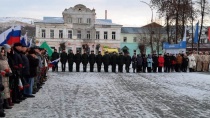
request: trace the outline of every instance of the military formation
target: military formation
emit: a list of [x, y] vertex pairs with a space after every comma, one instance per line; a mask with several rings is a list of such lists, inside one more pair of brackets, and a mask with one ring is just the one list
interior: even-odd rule
[[[88, 53], [84, 51], [83, 55], [78, 50], [75, 55], [71, 49], [68, 55], [64, 49], [60, 55], [59, 54], [56, 49], [52, 55], [52, 60], [50, 61], [60, 58], [60, 61], [62, 65], [62, 72], [66, 72], [66, 63], [68, 63], [68, 67], [69, 67], [68, 71], [73, 73], [73, 66], [75, 62], [76, 68], [75, 72], [81, 72], [79, 71], [83, 70], [83, 72], [87, 72], [87, 67], [89, 67], [90, 72], [101, 72], [102, 68], [102, 64], [104, 72], [109, 72], [109, 68], [111, 65], [111, 72], [121, 72], [119, 73], [125, 72], [129, 73], [130, 71], [130, 67], [132, 67], [133, 74], [134, 73], [140, 73], [140, 72], [144, 73], [149, 72], [147, 73], [155, 72], [153, 73], [160, 72], [208, 72], [209, 70], [210, 57], [208, 52], [204, 52], [206, 53], [204, 54], [201, 52], [197, 53], [196, 51], [185, 54], [186, 53], [172, 54], [166, 53], [162, 55], [162, 54], [156, 55], [158, 54], [137, 54], [134, 51], [134, 55], [130, 56], [129, 53], [124, 53], [124, 55], [121, 51], [118, 55], [116, 52], [110, 53], [106, 52], [103, 56], [100, 51], [96, 55], [93, 50], [89, 55]], [[57, 64], [53, 70], [54, 71], [58, 71]], [[84, 68], [80, 70], [80, 65]], [[95, 65], [97, 68], [97, 70], [94, 70]], [[118, 66], [118, 71], [117, 69]]]
[[48, 62], [49, 58], [46, 54], [46, 50], [43, 49], [37, 46], [29, 48], [25, 45], [23, 45], [20, 43], [16, 43], [11, 47], [10, 45], [6, 44], [1, 48], [0, 61], [0, 70], [1, 74], [0, 79], [0, 117], [5, 117], [6, 113], [5, 115], [4, 109], [11, 109], [14, 104], [18, 104], [24, 100], [28, 98], [32, 98], [36, 97], [34, 96], [39, 90], [47, 79]]

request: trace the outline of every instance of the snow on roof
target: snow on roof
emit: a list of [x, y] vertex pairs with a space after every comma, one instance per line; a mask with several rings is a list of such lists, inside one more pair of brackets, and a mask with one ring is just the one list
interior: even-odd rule
[[139, 27], [122, 27], [121, 29], [121, 33], [125, 33], [136, 34], [142, 32], [141, 28]]
[[64, 23], [63, 17], [43, 17], [43, 20], [36, 23]]
[[121, 26], [118, 24], [112, 23], [112, 20], [110, 19], [96, 19], [95, 22], [96, 25], [116, 25]]

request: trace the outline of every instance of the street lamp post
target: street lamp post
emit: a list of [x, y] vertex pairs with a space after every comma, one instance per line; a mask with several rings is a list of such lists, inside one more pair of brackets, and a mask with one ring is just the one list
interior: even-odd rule
[[146, 2], [142, 1], [139, 1], [146, 4], [150, 7], [152, 13], [151, 22], [153, 22], [153, 9], [151, 5]]

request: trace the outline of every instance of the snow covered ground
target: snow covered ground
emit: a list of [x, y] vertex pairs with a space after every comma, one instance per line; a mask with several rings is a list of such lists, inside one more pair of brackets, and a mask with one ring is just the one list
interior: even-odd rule
[[79, 72], [51, 72], [50, 70], [48, 80], [41, 90], [37, 93], [35, 98], [29, 98], [19, 104], [16, 104], [12, 110], [6, 110], [7, 118], [210, 118], [210, 74], [200, 73], [127, 73], [111, 73], [85, 72], [87, 73]]

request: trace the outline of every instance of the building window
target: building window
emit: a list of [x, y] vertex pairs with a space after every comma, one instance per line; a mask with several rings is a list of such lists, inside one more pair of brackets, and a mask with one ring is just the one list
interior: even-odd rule
[[108, 37], [108, 32], [104, 32], [104, 39], [107, 39]]
[[72, 39], [72, 30], [68, 30], [68, 38], [71, 39]]
[[137, 42], [137, 37], [134, 37], [133, 40], [133, 42]]
[[63, 30], [59, 30], [59, 38], [63, 38]]
[[68, 18], [68, 23], [72, 23], [72, 18]]
[[87, 21], [88, 24], [91, 24], [91, 18], [88, 18]]
[[78, 18], [78, 23], [82, 23], [82, 18]]
[[123, 42], [127, 42], [127, 37], [123, 37]]
[[87, 39], [90, 39], [90, 31], [87, 31]]
[[80, 39], [81, 39], [81, 31], [79, 29], [77, 32], [77, 38]]
[[112, 39], [114, 39], [115, 41], [116, 37], [116, 32], [112, 32]]
[[54, 38], [54, 30], [50, 30], [50, 38]]
[[46, 38], [46, 30], [44, 29], [40, 30], [42, 31], [42, 38]]
[[100, 32], [98, 30], [96, 33], [96, 39], [100, 39]]

